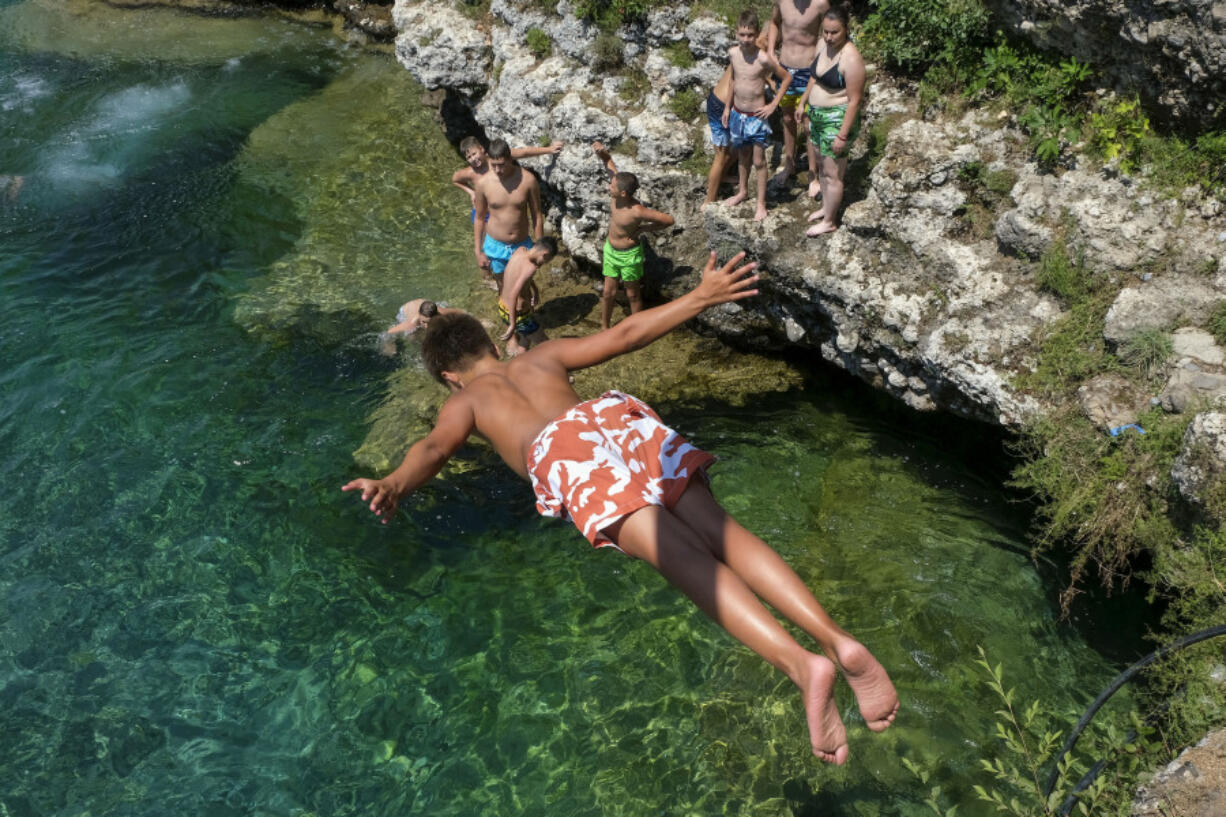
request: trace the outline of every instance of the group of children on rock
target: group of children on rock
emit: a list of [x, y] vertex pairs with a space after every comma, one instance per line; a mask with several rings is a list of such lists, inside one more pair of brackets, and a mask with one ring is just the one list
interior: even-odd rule
[[[569, 374], [645, 346], [706, 309], [757, 295], [755, 263], [743, 264], [744, 252], [720, 266], [712, 252], [695, 289], [652, 309], [642, 309], [643, 233], [672, 226], [674, 219], [636, 201], [637, 177], [619, 170], [603, 144], [592, 146], [610, 176], [611, 218], [603, 258], [602, 332], [536, 344], [542, 334], [532, 317], [538, 299], [532, 275], [556, 253], [556, 242], [544, 236], [539, 186], [515, 159], [557, 151], [562, 145], [514, 150], [496, 139], [486, 153], [475, 139], [461, 144], [468, 164], [452, 180], [471, 194], [474, 255], [498, 292], [509, 356], [503, 359], [482, 324], [469, 314], [420, 299], [404, 305], [393, 332], [411, 332], [428, 323], [421, 356], [428, 371], [451, 391], [431, 432], [411, 446], [401, 465], [383, 479], [353, 479], [342, 490], [355, 492], [385, 524], [395, 516], [400, 500], [435, 476], [472, 434], [480, 434], [516, 473], [530, 481], [540, 514], [571, 520], [594, 547], [611, 547], [648, 563], [732, 635], [790, 678], [801, 692], [811, 750], [822, 760], [841, 765], [849, 755], [846, 731], [833, 694], [838, 673], [849, 683], [867, 728], [879, 732], [891, 726], [899, 707], [898, 695], [886, 671], [869, 650], [835, 622], [804, 583], [771, 547], [732, 518], [712, 496], [705, 469], [716, 460], [665, 425], [649, 405], [616, 390], [583, 402], [574, 390]], [[758, 175], [757, 219], [765, 216], [765, 147], [770, 131], [765, 119], [786, 100], [785, 139], [794, 148], [807, 101], [811, 139], [821, 157], [818, 187], [824, 202], [814, 234], [833, 231], [847, 144], [855, 137], [863, 66], [846, 37], [846, 12], [830, 12], [822, 0], [775, 0], [774, 26], [782, 36], [783, 66], [773, 58], [774, 31], [763, 49], [756, 14], [742, 14], [727, 74], [709, 102], [717, 156], [707, 200], [712, 201], [731, 146], [739, 151], [739, 189], [726, 205], [745, 200], [750, 164]], [[613, 300], [619, 281], [627, 289], [632, 315], [610, 328]], [[767, 604], [814, 640], [821, 653], [804, 648], [767, 608]], [[780, 81], [769, 103], [763, 86], [771, 75]], [[795, 168], [789, 152], [780, 175], [785, 181]]]
[[[770, 25], [763, 33], [756, 11], [745, 10], [736, 25], [736, 44], [728, 50], [729, 65], [707, 98], [706, 107], [714, 153], [704, 205], [715, 203], [722, 179], [735, 158], [738, 176], [736, 193], [722, 202], [726, 206], [737, 206], [749, 197], [748, 183], [751, 166], [756, 177], [755, 222], [766, 218], [766, 157], [772, 134], [768, 121], [777, 108], [783, 113], [783, 165], [772, 181], [783, 186], [796, 171], [795, 153], [808, 120], [809, 197], [820, 198], [821, 206], [809, 216], [808, 237], [836, 231], [849, 145], [858, 134], [865, 79], [864, 61], [848, 37], [850, 19], [844, 6], [831, 8], [827, 0], [776, 0]], [[538, 181], [516, 160], [560, 152], [564, 144], [556, 141], [547, 146], [511, 148], [503, 140], [494, 140], [487, 151], [474, 136], [459, 143], [467, 165], [453, 174], [452, 183], [470, 195], [475, 259], [484, 278], [498, 294], [498, 313], [508, 327], [502, 337], [508, 354], [514, 356], [546, 338], [534, 314], [540, 296], [532, 275], [558, 252], [555, 239], [545, 237]], [[673, 227], [674, 217], [647, 207], [635, 198], [639, 183], [634, 173], [619, 172], [609, 151], [598, 141], [591, 147], [610, 175], [610, 224], [602, 259], [601, 328], [609, 329], [619, 284], [625, 290], [631, 315], [642, 309], [643, 233]], [[425, 325], [438, 307], [433, 301], [406, 302], [388, 334], [407, 333]], [[766, 101], [770, 80], [776, 81], [771, 101]]]

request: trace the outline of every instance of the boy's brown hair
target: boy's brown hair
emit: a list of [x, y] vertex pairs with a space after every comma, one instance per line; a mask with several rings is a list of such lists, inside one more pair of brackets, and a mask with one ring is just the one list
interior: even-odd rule
[[427, 326], [421, 349], [423, 362], [428, 372], [441, 383], [447, 384], [442, 375], [444, 371], [457, 372], [478, 359], [488, 354], [497, 357], [497, 350], [483, 326], [477, 319], [466, 313], [448, 313], [432, 318]]
[[480, 140], [474, 136], [467, 136], [459, 144], [459, 149], [462, 154], [467, 152], [472, 149], [482, 147]]
[[495, 139], [491, 141], [487, 150], [487, 154], [490, 158], [501, 159], [510, 157], [510, 149], [508, 143], [501, 139]]
[[748, 28], [757, 33], [761, 30], [759, 17], [756, 11], [752, 9], [745, 9], [739, 16], [737, 22], [737, 28]]
[[636, 175], [622, 170], [614, 175], [614, 179], [619, 192], [633, 196], [636, 193], [639, 186], [639, 182]]

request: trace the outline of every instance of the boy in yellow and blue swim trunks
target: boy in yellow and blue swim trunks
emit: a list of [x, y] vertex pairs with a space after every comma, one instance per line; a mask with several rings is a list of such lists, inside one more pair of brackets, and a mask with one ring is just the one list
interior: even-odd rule
[[644, 255], [641, 239], [642, 233], [671, 227], [674, 223], [673, 216], [646, 207], [634, 198], [638, 188], [638, 179], [633, 173], [619, 172], [609, 151], [598, 141], [592, 147], [597, 156], [603, 161], [610, 176], [611, 207], [609, 233], [603, 252], [603, 270], [604, 281], [601, 299], [602, 330], [609, 328], [619, 280], [625, 288], [632, 315], [643, 308], [641, 287], [644, 270]]
[[553, 237], [545, 236], [532, 247], [521, 247], [514, 252], [506, 265], [504, 276], [504, 291], [498, 302], [498, 313], [508, 327], [501, 339], [507, 342], [506, 351], [509, 356], [515, 356], [547, 338], [538, 322], [533, 316], [540, 296], [533, 275], [556, 255], [557, 243]]

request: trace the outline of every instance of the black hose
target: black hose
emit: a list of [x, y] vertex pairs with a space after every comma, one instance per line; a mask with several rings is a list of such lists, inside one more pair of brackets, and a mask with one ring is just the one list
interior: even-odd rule
[[[1205, 640], [1226, 634], [1226, 623], [1202, 630], [1184, 637], [1173, 643], [1162, 647], [1134, 663], [1120, 674], [1098, 697], [1085, 712], [1074, 728], [1056, 759], [1054, 767], [1045, 787], [1044, 797], [1050, 797], [1060, 776], [1060, 762], [1073, 748], [1081, 734], [1102, 706], [1124, 685], [1148, 665], [1170, 653]], [[1077, 791], [1082, 790], [1091, 783], [1106, 762], [1101, 760], [1090, 773], [1079, 782]], [[1061, 814], [1067, 814], [1069, 810], [1062, 808]], [[1065, 806], [1071, 807], [1071, 803], [1066, 801]]]

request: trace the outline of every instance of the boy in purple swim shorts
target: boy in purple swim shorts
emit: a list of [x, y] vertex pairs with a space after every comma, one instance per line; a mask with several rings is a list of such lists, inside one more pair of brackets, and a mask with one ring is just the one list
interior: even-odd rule
[[[762, 221], [766, 216], [766, 149], [769, 144], [771, 131], [766, 121], [778, 106], [793, 78], [769, 53], [758, 46], [756, 41], [760, 33], [760, 24], [756, 12], [747, 9], [738, 20], [736, 36], [738, 44], [729, 50], [729, 59], [732, 76], [730, 98], [723, 113], [722, 124], [729, 129], [731, 146], [739, 153], [738, 192], [723, 203], [729, 206], [740, 204], [747, 198], [748, 173], [751, 160], [757, 177], [757, 204], [754, 221]], [[774, 99], [767, 104], [763, 87], [772, 74], [778, 79], [778, 87]]]

